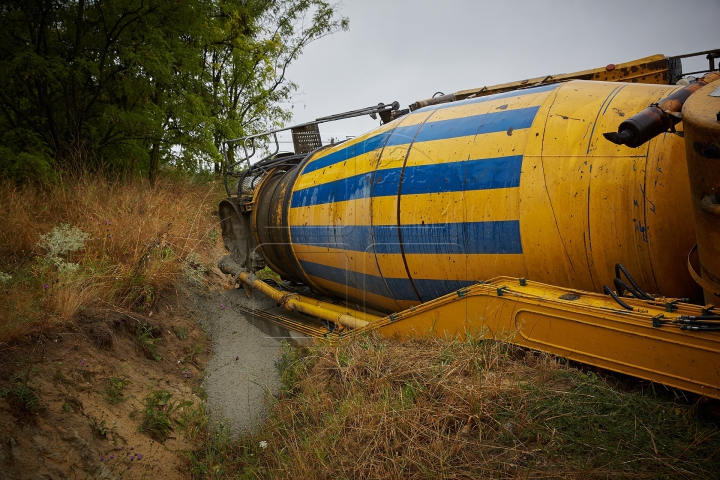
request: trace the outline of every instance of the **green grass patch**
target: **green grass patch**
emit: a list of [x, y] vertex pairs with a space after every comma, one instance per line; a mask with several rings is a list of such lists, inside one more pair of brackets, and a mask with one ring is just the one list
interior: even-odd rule
[[278, 367], [282, 382], [281, 390], [271, 401], [270, 416], [261, 429], [234, 442], [216, 432], [202, 438], [190, 458], [196, 475], [211, 478], [314, 478], [318, 476], [345, 478], [505, 478], [509, 477], [592, 478], [622, 477], [663, 478], [716, 478], [720, 469], [720, 425], [704, 406], [664, 389], [639, 389], [640, 383], [607, 378], [570, 366], [566, 360], [495, 342], [470, 340], [463, 342], [429, 339], [400, 342], [370, 335], [350, 341], [298, 350], [284, 344]]

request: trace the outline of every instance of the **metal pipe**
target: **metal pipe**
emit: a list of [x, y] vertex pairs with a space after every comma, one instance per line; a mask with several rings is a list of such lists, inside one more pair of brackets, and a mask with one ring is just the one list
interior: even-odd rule
[[655, 137], [674, 128], [674, 126], [682, 120], [682, 108], [688, 98], [699, 89], [710, 83], [720, 79], [720, 72], [711, 72], [674, 92], [664, 99], [650, 106], [621, 123], [617, 132], [610, 132], [602, 134], [606, 139], [618, 145], [626, 145], [632, 148], [638, 147]]
[[285, 309], [302, 313], [354, 329], [365, 327], [373, 321], [383, 318], [351, 309], [345, 309], [336, 305], [302, 296], [298, 294], [289, 292], [283, 292], [272, 287], [258, 278], [254, 274], [243, 270], [229, 255], [222, 258], [217, 265], [225, 273], [232, 274], [237, 280], [242, 281], [245, 285], [262, 293], [276, 301]]

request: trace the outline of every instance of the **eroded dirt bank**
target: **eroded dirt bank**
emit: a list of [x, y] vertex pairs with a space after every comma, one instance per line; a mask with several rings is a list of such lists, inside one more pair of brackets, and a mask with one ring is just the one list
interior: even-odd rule
[[247, 322], [233, 306], [239, 304], [263, 308], [263, 299], [247, 299], [243, 290], [232, 290], [216, 270], [213, 288], [187, 288], [166, 296], [149, 310], [140, 313], [99, 308], [79, 315], [72, 329], [45, 331], [32, 342], [5, 348], [0, 352], [0, 389], [4, 394], [0, 401], [0, 479], [75, 478], [190, 478], [190, 463], [186, 453], [193, 448], [194, 440], [206, 427], [202, 415], [205, 405], [212, 418], [211, 427], [220, 422], [236, 434], [257, 424], [264, 417], [264, 393], [277, 385], [275, 362], [279, 354], [279, 341], [268, 337]]

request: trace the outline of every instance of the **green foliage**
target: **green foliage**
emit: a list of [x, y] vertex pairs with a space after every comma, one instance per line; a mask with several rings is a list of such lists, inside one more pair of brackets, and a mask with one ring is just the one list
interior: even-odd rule
[[161, 332], [159, 328], [146, 322], [139, 322], [136, 332], [136, 336], [141, 347], [149, 357], [159, 362], [162, 358], [159, 354], [157, 348], [162, 339], [161, 336]]
[[93, 435], [99, 439], [107, 440], [107, 435], [116, 431], [116, 427], [108, 427], [104, 419], [100, 421], [93, 417], [89, 422]]
[[165, 440], [173, 429], [173, 414], [182, 409], [194, 405], [189, 401], [176, 402], [171, 400], [173, 395], [165, 390], [153, 390], [148, 394], [144, 400], [143, 422], [139, 429], [147, 433], [153, 438], [161, 442]]
[[183, 327], [177, 325], [173, 327], [177, 338], [183, 340], [187, 338], [187, 329]]
[[280, 281], [281, 279], [279, 275], [267, 266], [262, 269], [256, 272], [257, 277], [262, 280], [271, 280]]
[[12, 379], [12, 386], [0, 390], [0, 397], [6, 399], [12, 409], [18, 414], [30, 414], [36, 412], [40, 406], [37, 387], [29, 382], [31, 370], [30, 368], [22, 375], [15, 375]]
[[124, 376], [117, 376], [109, 379], [103, 393], [107, 402], [111, 404], [116, 404], [125, 401], [123, 390], [125, 386], [126, 386], [132, 382]]
[[310, 42], [347, 27], [347, 19], [337, 17], [334, 6], [322, 0], [185, 0], [177, 3], [159, 0], [114, 0], [110, 2], [28, 2], [24, 0], [7, 0], [0, 10], [0, 174], [17, 179], [47, 180], [57, 172], [77, 172], [104, 169], [113, 172], [149, 172], [151, 179], [165, 164], [192, 171], [214, 164], [218, 169], [220, 140], [265, 129], [289, 119], [290, 113], [281, 106], [297, 87], [285, 77], [287, 68]]
[[289, 343], [283, 340], [281, 344], [281, 354], [280, 358], [276, 363], [276, 367], [278, 371], [284, 392], [290, 393], [295, 390], [298, 379], [305, 375], [314, 364], [314, 357], [308, 354], [307, 350], [300, 348], [295, 348]]

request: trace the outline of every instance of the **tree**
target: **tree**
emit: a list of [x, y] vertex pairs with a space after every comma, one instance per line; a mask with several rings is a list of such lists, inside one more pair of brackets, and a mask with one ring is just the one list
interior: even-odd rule
[[60, 172], [98, 171], [147, 173], [152, 181], [163, 164], [170, 163], [189, 170], [212, 164], [219, 170], [219, 148], [222, 138], [236, 137], [287, 121], [291, 115], [280, 105], [289, 99], [296, 87], [286, 76], [287, 67], [300, 55], [304, 47], [316, 39], [348, 27], [347, 19], [338, 16], [335, 6], [320, 0], [41, 0], [6, 0], [0, 7], [0, 174], [18, 179], [41, 178]]

